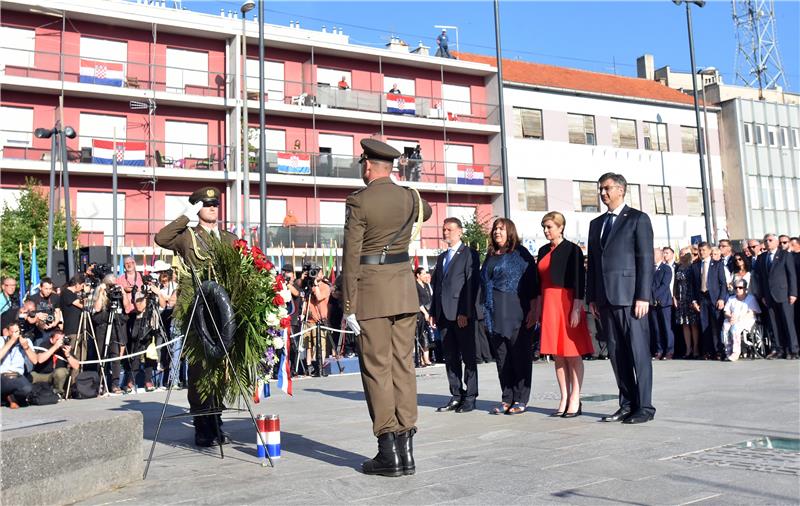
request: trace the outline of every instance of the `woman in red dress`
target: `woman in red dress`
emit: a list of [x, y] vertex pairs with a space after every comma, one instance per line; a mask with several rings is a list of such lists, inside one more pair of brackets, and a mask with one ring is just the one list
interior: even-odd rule
[[561, 396], [559, 408], [550, 415], [569, 418], [581, 415], [580, 390], [584, 373], [582, 355], [593, 353], [593, 347], [587, 324], [584, 306], [585, 276], [584, 258], [580, 247], [564, 238], [565, 217], [560, 212], [550, 212], [544, 216], [541, 223], [545, 237], [551, 242], [538, 250], [538, 267], [542, 297], [539, 298], [541, 325], [541, 353], [555, 356], [555, 370]]

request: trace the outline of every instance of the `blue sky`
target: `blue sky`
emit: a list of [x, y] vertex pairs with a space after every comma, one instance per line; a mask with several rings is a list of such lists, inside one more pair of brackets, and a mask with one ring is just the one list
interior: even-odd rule
[[[685, 11], [668, 0], [629, 1], [625, 2], [519, 1], [502, 0], [500, 5], [502, 57], [625, 75], [636, 75], [635, 59], [643, 53], [654, 54], [656, 68], [668, 65], [674, 70], [688, 71], [690, 67]], [[290, 20], [298, 20], [303, 28], [320, 29], [322, 25], [342, 27], [353, 43], [381, 47], [392, 33], [415, 47], [420, 39], [427, 45], [435, 47], [436, 25], [458, 25], [460, 47], [462, 51], [494, 55], [493, 3], [489, 1], [406, 2], [386, 1], [341, 2], [337, 1], [269, 1], [265, 3], [267, 22], [288, 26]], [[722, 72], [724, 83], [735, 84], [736, 39], [730, 1], [714, 0], [701, 9], [692, 5], [697, 67], [714, 66]], [[800, 3], [796, 0], [775, 1], [778, 42], [788, 90], [800, 91]], [[183, 6], [191, 10], [218, 14], [220, 9], [237, 11], [242, 2], [183, 0]], [[451, 49], [455, 44], [455, 33], [451, 30]]]

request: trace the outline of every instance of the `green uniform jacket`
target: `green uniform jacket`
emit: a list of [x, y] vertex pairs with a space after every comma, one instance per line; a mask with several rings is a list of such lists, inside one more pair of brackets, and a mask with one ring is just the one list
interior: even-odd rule
[[[388, 254], [407, 253], [413, 227], [419, 213], [417, 193], [397, 185], [388, 177], [371, 181], [368, 186], [349, 195], [346, 201], [346, 220], [344, 228], [343, 263], [343, 278], [344, 314], [356, 314], [357, 320], [363, 320], [409, 313], [419, 312], [419, 302], [412, 267], [408, 262], [379, 265], [361, 265], [360, 260], [361, 255], [378, 255], [404, 225], [404, 230], [389, 248]], [[422, 199], [424, 221], [428, 220], [432, 213], [430, 205]], [[405, 225], [411, 215], [415, 218], [407, 225]]]
[[[197, 268], [201, 267], [206, 263], [206, 259], [209, 255], [210, 246], [215, 239], [200, 225], [193, 227], [195, 238], [194, 244], [188, 227], [189, 219], [182, 215], [161, 229], [155, 236], [155, 241], [160, 247], [171, 250], [176, 253], [190, 266]], [[220, 229], [220, 241], [232, 245], [237, 238], [234, 234]]]

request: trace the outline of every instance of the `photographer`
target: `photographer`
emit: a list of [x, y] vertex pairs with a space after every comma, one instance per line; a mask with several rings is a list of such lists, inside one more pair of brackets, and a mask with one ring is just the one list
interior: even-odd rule
[[[305, 329], [312, 329], [304, 334], [304, 347], [306, 351], [306, 371], [311, 376], [312, 362], [317, 356], [317, 323], [327, 326], [328, 303], [331, 293], [331, 287], [324, 279], [322, 268], [318, 266], [304, 265], [303, 271], [300, 278], [305, 292], [311, 294], [305, 301], [306, 306], [303, 310], [303, 314], [308, 316], [305, 323]], [[327, 356], [327, 332], [320, 332], [321, 359], [316, 365], [315, 375], [322, 375], [324, 360]]]
[[[154, 337], [155, 326], [151, 320], [158, 317], [158, 313], [152, 310], [154, 306], [147, 307], [152, 304], [158, 305], [158, 296], [157, 289], [146, 285], [144, 289], [136, 294], [134, 314], [128, 319], [128, 340], [130, 353], [137, 353], [146, 349]], [[144, 371], [145, 391], [150, 392], [156, 390], [153, 381], [153, 370], [157, 365], [157, 360], [148, 358], [144, 355], [137, 355], [125, 361], [127, 384], [124, 390], [128, 393], [132, 392], [135, 387], [135, 376], [144, 361]]]
[[[178, 292], [177, 285], [173, 280], [173, 275], [167, 263], [160, 260], [154, 264], [154, 272], [158, 273], [158, 291], [161, 320], [167, 340], [172, 338], [171, 328], [172, 322], [172, 315], [177, 299]], [[160, 350], [160, 360], [163, 372], [160, 386], [168, 387], [172, 364], [172, 355], [169, 345]]]
[[59, 305], [63, 320], [63, 331], [66, 336], [73, 338], [77, 335], [79, 328], [81, 314], [84, 308], [85, 278], [82, 274], [76, 274], [68, 281], [67, 286], [61, 291]]
[[2, 289], [0, 292], [0, 314], [4, 314], [8, 311], [12, 311], [15, 313], [19, 306], [18, 297], [15, 297], [15, 293], [17, 288], [17, 282], [14, 278], [6, 276], [2, 278]]
[[[123, 289], [116, 284], [116, 279], [113, 274], [106, 274], [94, 292], [94, 299], [92, 320], [95, 324], [97, 344], [100, 354], [105, 354], [104, 358], [117, 358], [125, 354], [127, 342], [127, 319], [122, 313], [122, 300], [124, 296]], [[121, 394], [120, 381], [121, 366], [119, 360], [110, 361], [111, 379], [108, 390], [113, 394]], [[106, 335], [108, 331], [109, 320], [112, 322], [108, 340], [108, 347], [106, 350]]]
[[39, 326], [47, 316], [45, 313], [37, 313], [35, 304], [28, 299], [19, 309], [18, 314], [18, 322], [20, 325], [20, 331], [21, 335], [36, 345], [42, 336]]
[[136, 270], [136, 263], [134, 257], [130, 256], [125, 258], [124, 263], [124, 272], [117, 279], [117, 283], [124, 291], [126, 295], [123, 299], [124, 309], [124, 313], [129, 316], [133, 315], [135, 311], [134, 302], [136, 293], [141, 290], [144, 285], [142, 277]]
[[19, 323], [13, 319], [13, 314], [7, 311], [2, 321], [2, 332], [3, 344], [0, 350], [0, 375], [3, 379], [0, 383], [0, 395], [3, 401], [7, 401], [10, 408], [15, 409], [19, 408], [19, 402], [25, 402], [31, 390], [31, 384], [24, 375], [25, 356], [35, 365], [38, 359], [29, 340], [21, 336]]
[[47, 277], [41, 279], [38, 293], [29, 296], [29, 300], [35, 304], [35, 311], [38, 313], [44, 313], [45, 316], [37, 325], [42, 335], [42, 341], [45, 342], [61, 323], [61, 314], [59, 306], [60, 302], [60, 297], [55, 292], [52, 279]]
[[39, 352], [37, 356], [38, 361], [31, 373], [32, 379], [32, 383], [47, 383], [51, 385], [60, 398], [65, 398], [65, 388], [70, 369], [74, 370], [78, 370], [80, 366], [79, 362], [71, 353], [70, 341], [64, 335], [63, 331], [55, 330], [49, 338], [49, 342], [50, 346], [48, 350], [43, 352]]

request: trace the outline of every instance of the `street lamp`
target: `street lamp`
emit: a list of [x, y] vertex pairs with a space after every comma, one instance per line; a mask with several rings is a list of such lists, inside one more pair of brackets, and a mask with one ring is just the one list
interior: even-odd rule
[[243, 198], [244, 202], [243, 213], [243, 225], [246, 235], [248, 243], [250, 242], [249, 227], [249, 209], [250, 187], [249, 160], [249, 120], [247, 82], [247, 49], [246, 22], [246, 14], [256, 7], [254, 0], [248, 0], [241, 5], [240, 10], [242, 17], [242, 51], [243, 71], [242, 75], [243, 117], [242, 133], [243, 137], [242, 146], [242, 162], [244, 183], [243, 186]]
[[511, 209], [510, 206], [510, 189], [507, 158], [507, 148], [506, 141], [503, 86], [503, 76], [500, 23], [499, 0], [494, 0], [494, 24], [495, 32], [497, 72], [498, 100], [500, 131], [501, 155], [501, 171], [503, 187], [503, 208], [505, 217], [510, 218]]
[[706, 2], [705, 0], [671, 0], [677, 5], [686, 4], [686, 11], [687, 25], [692, 76], [693, 97], [696, 120], [696, 125], [698, 136], [698, 149], [701, 177], [701, 189], [703, 201], [706, 238], [709, 242], [713, 240], [710, 212], [711, 207], [709, 203], [707, 182], [704, 158], [704, 143], [700, 141], [700, 137], [699, 133], [701, 128], [696, 78], [694, 74], [695, 62], [694, 46], [690, 4], [694, 4], [702, 8]]
[[707, 101], [706, 97], [704, 76], [716, 76], [717, 70], [713, 67], [702, 68], [697, 70], [697, 74], [701, 76], [701, 85], [703, 104], [704, 128], [704, 138], [707, 162], [708, 182], [711, 206], [710, 205], [713, 237], [715, 243], [718, 238], [718, 229], [716, 216], [716, 212], [714, 207], [713, 180], [713, 173], [711, 160], [711, 156], [709, 150], [709, 142], [707, 108]]
[[52, 277], [53, 235], [54, 215], [55, 197], [54, 199], [55, 186], [56, 154], [60, 152], [62, 164], [62, 177], [65, 195], [64, 197], [66, 218], [67, 264], [67, 277], [71, 278], [73, 274], [75, 265], [72, 238], [70, 195], [66, 138], [76, 138], [77, 132], [70, 126], [60, 129], [56, 125], [53, 129], [39, 128], [35, 129], [34, 134], [37, 138], [51, 139], [51, 160], [50, 183], [50, 192], [48, 216], [48, 253], [46, 271], [48, 277]]
[[260, 215], [259, 246], [266, 251], [267, 245], [267, 238], [266, 221], [267, 207], [266, 158], [265, 119], [265, 103], [264, 77], [265, 72], [264, 65], [264, 0], [258, 0], [259, 15], [258, 19], [259, 29], [259, 174], [260, 178], [259, 195]]

